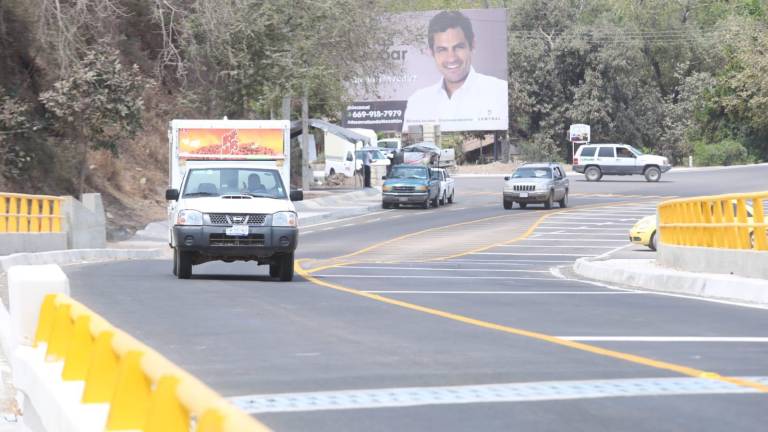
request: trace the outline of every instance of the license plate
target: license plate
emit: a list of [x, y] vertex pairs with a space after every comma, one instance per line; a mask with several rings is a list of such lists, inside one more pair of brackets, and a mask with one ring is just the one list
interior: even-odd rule
[[519, 197], [523, 198], [527, 198], [528, 197], [528, 193], [526, 192], [520, 192], [519, 195]]
[[408, 201], [408, 198], [406, 197], [399, 197], [399, 199], [398, 197], [399, 201], [404, 202]]
[[225, 233], [226, 231], [226, 235], [233, 236], [247, 236], [249, 233], [249, 226], [247, 225], [233, 225], [232, 227], [226, 228]]

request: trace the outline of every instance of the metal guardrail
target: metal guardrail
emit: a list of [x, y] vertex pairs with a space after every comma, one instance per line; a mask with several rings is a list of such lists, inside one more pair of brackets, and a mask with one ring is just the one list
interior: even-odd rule
[[41, 195], [32, 195], [9, 193], [0, 193], [0, 233], [30, 233], [61, 232], [61, 197]]
[[42, 303], [35, 336], [35, 343], [46, 342], [46, 362], [64, 361], [61, 377], [64, 381], [85, 381], [81, 402], [86, 404], [109, 403], [109, 412], [105, 430], [136, 430], [152, 432], [213, 432], [230, 432], [269, 431], [269, 429], [230, 403], [201, 382], [148, 347], [110, 324], [81, 304], [62, 294], [48, 294]]
[[707, 247], [711, 248], [768, 251], [767, 222], [765, 216], [765, 204], [768, 204], [768, 191], [753, 193], [731, 194], [669, 200], [658, 205], [658, 229], [661, 243], [683, 246]]

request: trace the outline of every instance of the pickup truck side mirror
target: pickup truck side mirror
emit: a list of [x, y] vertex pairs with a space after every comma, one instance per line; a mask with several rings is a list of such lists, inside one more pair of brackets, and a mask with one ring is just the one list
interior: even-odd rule
[[506, 181], [510, 180], [510, 176], [505, 176], [504, 179]]
[[303, 190], [299, 189], [300, 190], [291, 190], [289, 196], [291, 201], [302, 201], [303, 199]]
[[179, 191], [176, 189], [167, 189], [165, 193], [165, 199], [169, 201], [174, 201], [178, 200], [179, 196]]

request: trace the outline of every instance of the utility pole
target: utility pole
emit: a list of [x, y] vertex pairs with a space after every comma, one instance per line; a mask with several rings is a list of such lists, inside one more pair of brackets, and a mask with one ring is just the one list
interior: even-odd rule
[[302, 118], [301, 116], [302, 127], [301, 158], [302, 189], [307, 192], [310, 188], [310, 183], [313, 176], [311, 168], [309, 164], [309, 129], [308, 106], [308, 91], [306, 85], [304, 87], [304, 93], [302, 97]]

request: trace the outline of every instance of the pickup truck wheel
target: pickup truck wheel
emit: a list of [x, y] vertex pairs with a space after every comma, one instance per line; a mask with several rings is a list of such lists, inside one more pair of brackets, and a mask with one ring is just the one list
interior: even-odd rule
[[547, 209], [551, 209], [553, 205], [553, 199], [554, 191], [550, 191], [544, 204], [544, 208]]
[[452, 193], [448, 198], [448, 203], [453, 203], [454, 201], [454, 197], [455, 191], [456, 190], [452, 191]]
[[589, 166], [585, 171], [585, 177], [587, 181], [598, 181], [602, 178], [602, 173], [599, 167], [593, 166]]
[[513, 205], [513, 201], [503, 200], [503, 208], [507, 210], [511, 209]]
[[440, 195], [436, 196], [435, 197], [432, 201], [432, 206], [437, 208], [438, 206], [439, 208], [439, 196]]
[[527, 207], [527, 203], [523, 202], [519, 202], [518, 204], [521, 209], [525, 209]]
[[280, 260], [280, 264], [279, 279], [284, 282], [292, 281], [294, 274], [294, 253], [292, 252], [282, 256]]
[[444, 191], [440, 199], [439, 204], [440, 205], [445, 206], [447, 202], [447, 199]]
[[190, 279], [192, 272], [192, 256], [191, 252], [186, 252], [182, 251], [177, 247], [174, 251], [176, 265], [177, 271], [176, 276], [180, 279]]
[[651, 182], [658, 182], [660, 178], [661, 174], [659, 168], [651, 166], [645, 169], [644, 174], [646, 181]]
[[558, 201], [560, 209], [561, 208], [566, 208], [568, 204], [568, 190], [566, 190], [564, 195], [562, 199]]
[[173, 254], [173, 263], [172, 272], [174, 276], [177, 276], [178, 270], [178, 260], [175, 249], [174, 247]]

